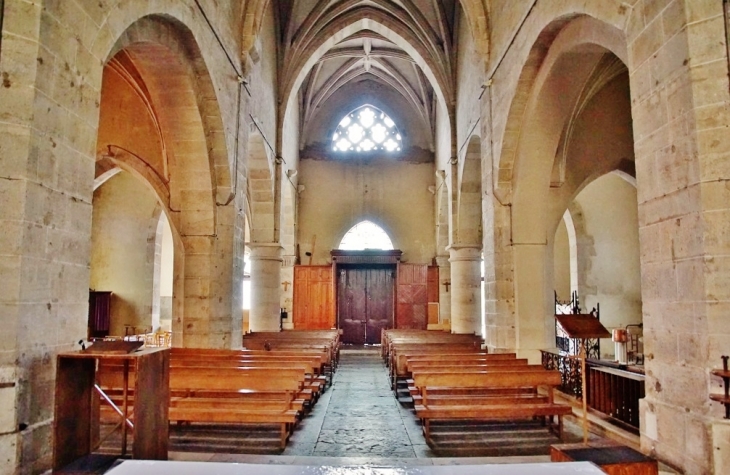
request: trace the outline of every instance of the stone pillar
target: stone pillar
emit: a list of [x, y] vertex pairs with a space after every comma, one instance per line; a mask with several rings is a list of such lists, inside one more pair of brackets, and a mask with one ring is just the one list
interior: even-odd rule
[[280, 331], [280, 321], [282, 248], [279, 243], [247, 243], [250, 250], [251, 272], [251, 306], [249, 320], [250, 331]]
[[481, 250], [478, 246], [460, 245], [453, 245], [446, 249], [450, 251], [451, 275], [451, 333], [480, 333], [481, 327]]
[[296, 256], [292, 255], [284, 255], [283, 258], [281, 272], [281, 296], [280, 307], [286, 310], [287, 314], [287, 318], [283, 321], [282, 325], [284, 330], [293, 329], [293, 293], [294, 271], [294, 267], [296, 260]]
[[549, 340], [547, 336], [547, 328], [554, 328], [554, 322], [552, 312], [548, 309], [552, 309], [553, 293], [546, 290], [546, 262], [553, 262], [547, 258], [547, 244], [519, 244], [515, 243], [513, 247], [514, 255], [514, 269], [516, 305], [515, 335], [516, 341], [516, 349], [519, 357], [529, 359], [531, 363], [539, 363], [541, 359], [540, 350], [549, 346]]
[[437, 256], [436, 261], [439, 271], [439, 324], [442, 324], [447, 321], [451, 321], [451, 267], [448, 256]]

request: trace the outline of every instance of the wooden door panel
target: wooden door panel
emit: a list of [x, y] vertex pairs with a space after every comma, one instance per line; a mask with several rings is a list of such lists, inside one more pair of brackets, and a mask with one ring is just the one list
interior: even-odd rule
[[425, 285], [411, 284], [411, 297], [413, 304], [424, 304], [428, 302], [428, 297], [427, 286]]
[[427, 324], [428, 280], [428, 265], [406, 264], [399, 264], [398, 271], [398, 300], [396, 320], [398, 328], [427, 329]]
[[392, 269], [382, 268], [368, 270], [367, 290], [368, 296], [368, 302], [366, 330], [366, 343], [371, 344], [380, 342], [382, 329], [392, 328], [393, 320], [394, 281]]
[[342, 342], [348, 344], [361, 344], [365, 342], [366, 297], [365, 286], [367, 275], [362, 269], [342, 269], [339, 271], [338, 294], [338, 310], [339, 328], [343, 330], [342, 338]]

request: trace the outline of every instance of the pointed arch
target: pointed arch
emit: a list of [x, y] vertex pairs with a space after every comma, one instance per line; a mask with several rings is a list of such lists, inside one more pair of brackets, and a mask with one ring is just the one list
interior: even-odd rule
[[[186, 182], [192, 185], [195, 192], [207, 191], [213, 199], [207, 210], [211, 234], [213, 234], [213, 213], [215, 205], [229, 202], [233, 192], [226, 140], [221, 112], [212, 79], [198, 44], [190, 29], [181, 21], [166, 15], [148, 15], [132, 23], [119, 37], [107, 55], [107, 63], [123, 49], [131, 57], [141, 76], [145, 78], [143, 86], [154, 113], [158, 118], [168, 158], [168, 166], [171, 175], [177, 171], [186, 175]], [[182, 209], [185, 194], [192, 190], [177, 187], [171, 179], [171, 197], [174, 209]], [[196, 169], [195, 173], [184, 172], [179, 168]]]
[[[562, 54], [581, 45], [596, 45], [616, 55], [624, 64], [628, 64], [627, 42], [624, 33], [614, 26], [587, 15], [576, 17], [564, 17], [556, 19], [547, 25], [534, 40], [533, 46], [528, 53], [517, 81], [517, 87], [510, 104], [502, 141], [495, 144], [494, 154], [500, 159], [493, 161], [493, 182], [495, 193], [503, 203], [511, 203], [513, 196], [518, 154], [522, 152], [520, 143], [528, 138], [521, 131], [530, 130], [523, 122], [530, 112], [530, 108], [535, 107], [534, 98], [535, 94], [544, 84], [546, 77]], [[571, 93], [580, 94], [582, 88], [574, 88]], [[585, 63], [584, 68], [591, 69], [594, 65]], [[550, 122], [557, 125], [556, 119]]]

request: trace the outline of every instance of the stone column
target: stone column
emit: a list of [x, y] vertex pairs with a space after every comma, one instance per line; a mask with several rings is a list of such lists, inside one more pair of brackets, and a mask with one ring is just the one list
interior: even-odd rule
[[444, 324], [444, 322], [451, 320], [451, 267], [448, 256], [437, 256], [436, 261], [439, 271], [439, 324]]
[[517, 354], [521, 358], [528, 358], [531, 363], [539, 363], [541, 358], [540, 350], [549, 346], [554, 339], [548, 338], [548, 331], [554, 331], [553, 307], [554, 303], [552, 289], [546, 286], [546, 277], [547, 265], [552, 266], [552, 259], [548, 259], [548, 248], [547, 244], [515, 243], [513, 247], [514, 269], [514, 284], [516, 300], [516, 318], [514, 322]]
[[283, 330], [294, 329], [292, 316], [293, 314], [293, 293], [294, 271], [294, 267], [296, 260], [296, 256], [292, 255], [284, 255], [283, 258], [281, 272], [281, 296], [280, 307], [285, 309], [287, 312], [287, 317], [283, 322]]
[[250, 250], [251, 272], [251, 306], [249, 320], [249, 327], [251, 331], [279, 331], [280, 327], [281, 279], [282, 252], [283, 248], [277, 243], [247, 243]]
[[481, 333], [481, 320], [480, 316], [481, 310], [481, 250], [478, 246], [468, 245], [453, 245], [446, 249], [450, 251], [451, 275], [451, 333]]

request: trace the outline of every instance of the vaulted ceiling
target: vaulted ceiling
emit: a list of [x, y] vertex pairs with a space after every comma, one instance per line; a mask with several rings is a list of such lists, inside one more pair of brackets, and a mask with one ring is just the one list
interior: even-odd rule
[[408, 111], [409, 116], [418, 118], [426, 129], [433, 133], [435, 102], [439, 98], [449, 101], [453, 95], [454, 29], [457, 16], [458, 0], [279, 0], [277, 4], [282, 46], [282, 94], [298, 94], [302, 131], [306, 130], [319, 111], [327, 109], [328, 103], [340, 94], [352, 94], [354, 85], [389, 89], [390, 94], [394, 92], [413, 110]]

